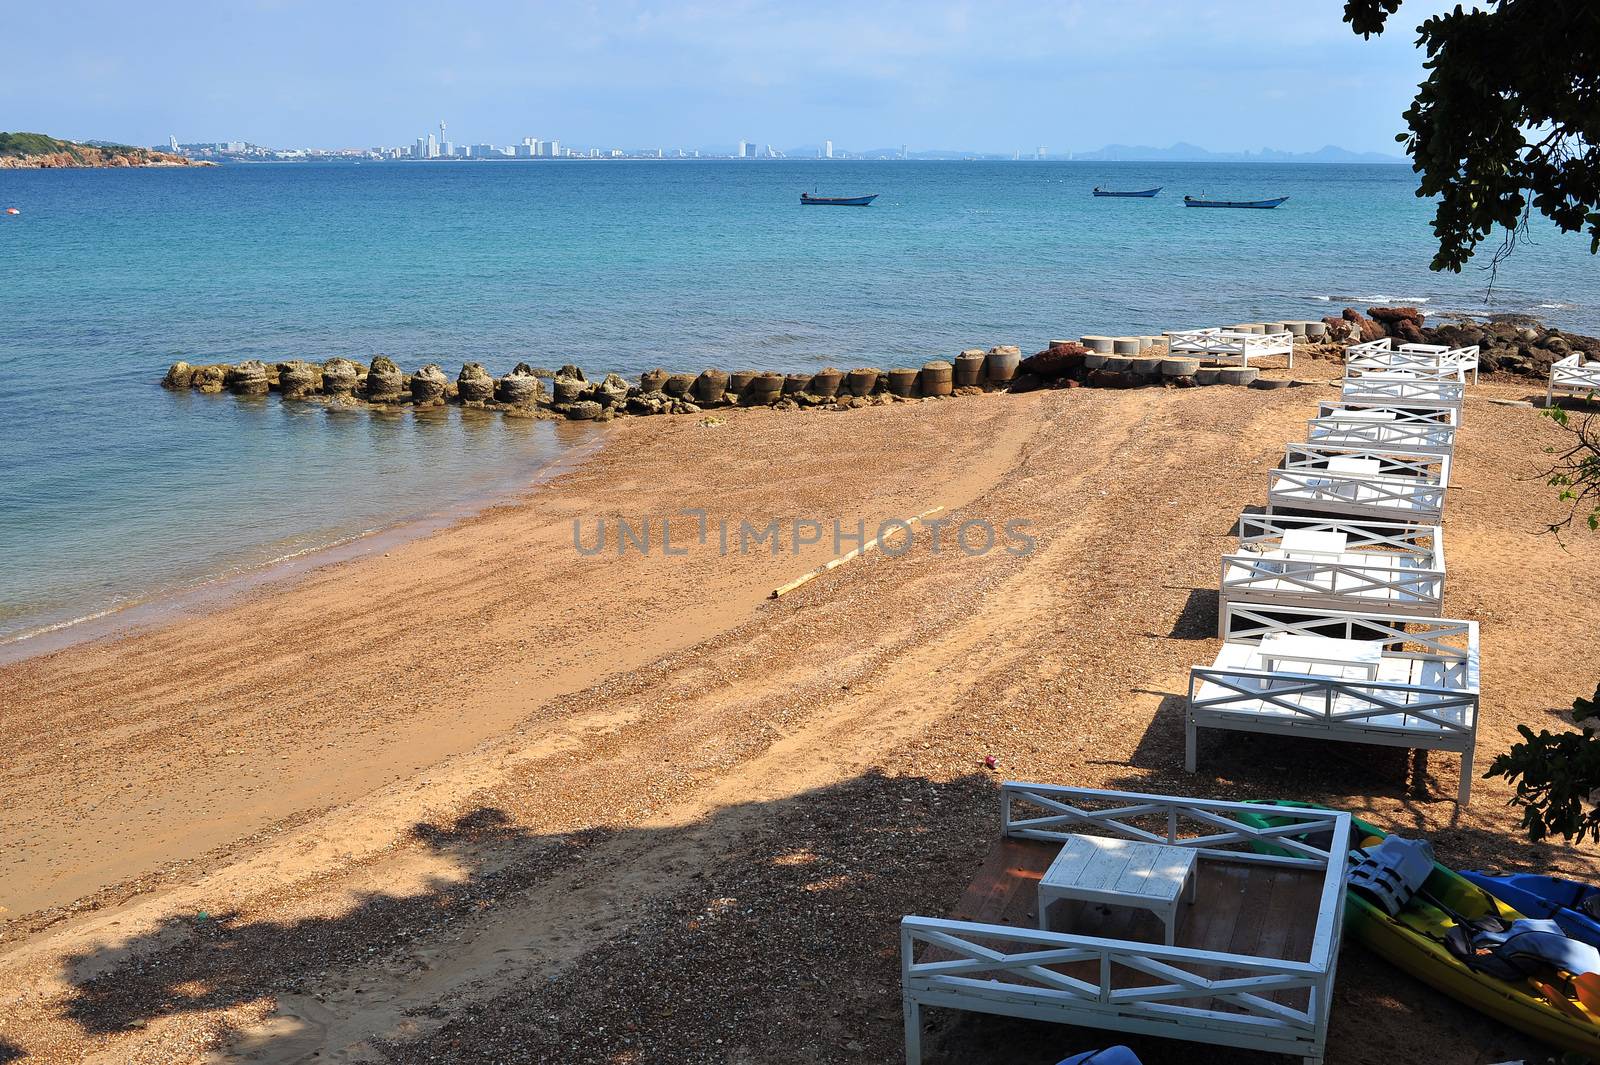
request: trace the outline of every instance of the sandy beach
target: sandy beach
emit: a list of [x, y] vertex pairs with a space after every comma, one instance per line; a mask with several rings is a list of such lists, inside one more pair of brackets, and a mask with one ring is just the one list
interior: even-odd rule
[[[1067, 389], [801, 414], [739, 409], [708, 425], [690, 416], [637, 419], [594, 428], [604, 447], [535, 491], [439, 532], [249, 593], [196, 617], [0, 667], [0, 1061], [169, 1061], [887, 1062], [902, 1055], [897, 922], [902, 913], [947, 914], [996, 836], [995, 784], [1014, 779], [1236, 798], [1285, 796], [1337, 804], [1401, 831], [1428, 834], [1446, 864], [1600, 874], [1592, 854], [1520, 841], [1505, 782], [1478, 780], [1470, 808], [1456, 807], [1457, 759], [1435, 754], [1430, 799], [1410, 797], [1399, 751], [1206, 732], [1198, 774], [1182, 771], [1187, 667], [1214, 657], [1218, 562], [1240, 509], [1264, 503], [1267, 472], [1332, 390], [1338, 364], [1308, 360], [1294, 389]], [[1481, 772], [1521, 725], [1560, 727], [1555, 715], [1592, 689], [1600, 639], [1592, 618], [1600, 536], [1544, 531], [1561, 506], [1538, 472], [1558, 429], [1519, 401], [1543, 390], [1524, 378], [1488, 377], [1470, 391], [1448, 498], [1446, 615], [1482, 623]], [[1506, 1061], [1542, 1049], [1348, 944], [1339, 971], [1329, 1065], [1402, 1060], [1424, 1041], [1437, 1061]], [[835, 556], [832, 542], [725, 553], [695, 527], [804, 520], [868, 527], [936, 508], [952, 519], [1026, 528], [1035, 549], [968, 554], [917, 530], [907, 551], [869, 553], [774, 601], [771, 590]], [[927, 1061], [1052, 1063], [1096, 1037], [1042, 1024], [933, 1011]], [[674, 555], [615, 550], [615, 521], [671, 517]], [[1195, 1060], [1193, 1045], [1136, 1043], [1149, 1065]], [[613, 523], [609, 551], [575, 550], [573, 522], [590, 544], [601, 519]]]

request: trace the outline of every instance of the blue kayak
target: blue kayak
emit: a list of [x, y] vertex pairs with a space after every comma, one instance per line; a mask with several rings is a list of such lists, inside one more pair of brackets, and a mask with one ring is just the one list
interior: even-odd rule
[[1057, 1065], [1141, 1065], [1140, 1061], [1130, 1048], [1121, 1045], [1117, 1045], [1105, 1049], [1077, 1054], [1061, 1061]]
[[1576, 881], [1535, 874], [1494, 875], [1475, 871], [1463, 871], [1459, 874], [1527, 917], [1553, 919], [1570, 938], [1600, 948], [1600, 921], [1590, 913], [1600, 913], [1600, 887]]

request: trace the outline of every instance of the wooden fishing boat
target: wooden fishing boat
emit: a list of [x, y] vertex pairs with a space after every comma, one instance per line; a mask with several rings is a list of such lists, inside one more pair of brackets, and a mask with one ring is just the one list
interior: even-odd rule
[[852, 197], [822, 197], [801, 193], [801, 205], [864, 206], [870, 205], [877, 198], [878, 194]]
[[1245, 209], [1272, 209], [1284, 203], [1289, 197], [1285, 196], [1271, 199], [1248, 201], [1213, 201], [1199, 199], [1186, 195], [1183, 200], [1186, 207], [1228, 208]]
[[[1445, 933], [1461, 918], [1494, 917], [1508, 923], [1525, 915], [1438, 862], [1419, 892], [1395, 918], [1355, 891], [1346, 891], [1345, 928], [1376, 953], [1430, 985], [1474, 1009], [1556, 1047], [1593, 1058], [1600, 1057], [1600, 1020], [1579, 997], [1551, 984], [1511, 983], [1468, 968], [1444, 946]], [[1386, 833], [1361, 819], [1351, 818], [1352, 847], [1381, 840]], [[1280, 816], [1245, 814], [1238, 820], [1259, 828], [1290, 827]], [[1323, 809], [1316, 804], [1271, 799], [1272, 806]], [[1256, 844], [1266, 852], [1291, 853], [1273, 844]]]
[[1162, 187], [1156, 187], [1144, 190], [1130, 191], [1119, 191], [1103, 189], [1096, 186], [1092, 191], [1095, 197], [1149, 198], [1156, 196], [1160, 192]]

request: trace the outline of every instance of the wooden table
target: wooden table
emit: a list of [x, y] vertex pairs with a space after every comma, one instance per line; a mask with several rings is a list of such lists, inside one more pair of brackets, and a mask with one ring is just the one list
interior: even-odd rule
[[1049, 931], [1048, 914], [1051, 904], [1066, 899], [1147, 909], [1163, 920], [1166, 945], [1173, 945], [1177, 902], [1186, 884], [1190, 888], [1190, 903], [1195, 899], [1195, 852], [1189, 848], [1107, 837], [1072, 834], [1042, 877], [1037, 891], [1040, 928]]
[[1284, 661], [1360, 669], [1368, 680], [1376, 680], [1382, 657], [1382, 642], [1340, 639], [1320, 636], [1283, 633], [1274, 633], [1262, 639], [1259, 652], [1264, 668], [1270, 672], [1277, 671]]
[[1349, 535], [1338, 531], [1291, 529], [1283, 532], [1280, 539], [1280, 549], [1286, 557], [1321, 556], [1338, 558], [1347, 550]]
[[1327, 468], [1328, 472], [1359, 476], [1375, 476], [1379, 475], [1381, 467], [1379, 460], [1352, 456], [1335, 456], [1327, 460]]

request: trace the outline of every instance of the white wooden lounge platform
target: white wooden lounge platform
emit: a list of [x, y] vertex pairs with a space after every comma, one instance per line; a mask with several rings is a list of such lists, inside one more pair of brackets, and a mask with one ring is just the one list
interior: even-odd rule
[[1357, 371], [1388, 370], [1406, 370], [1422, 372], [1456, 371], [1463, 379], [1469, 372], [1475, 385], [1479, 374], [1480, 350], [1476, 345], [1452, 349], [1448, 345], [1404, 344], [1393, 348], [1390, 337], [1346, 347], [1347, 374]]
[[[1419, 476], [1408, 473], [1383, 473], [1383, 460], [1371, 455], [1352, 454], [1322, 459], [1319, 464], [1269, 470], [1268, 509], [1271, 513], [1297, 512], [1412, 524], [1437, 525], [1442, 519], [1445, 496], [1444, 469], [1437, 476]], [[1312, 445], [1290, 445], [1290, 449], [1308, 447]]]
[[1453, 456], [1455, 429], [1453, 425], [1436, 419], [1408, 416], [1408, 412], [1382, 408], [1345, 408], [1330, 404], [1308, 423], [1307, 442], [1331, 445], [1368, 447], [1447, 456]]
[[1600, 396], [1600, 360], [1590, 359], [1584, 363], [1581, 353], [1574, 353], [1552, 364], [1547, 390], [1547, 405], [1553, 402], [1557, 393], [1583, 397]]
[[1282, 355], [1287, 357], [1287, 367], [1293, 367], [1293, 333], [1288, 331], [1268, 334], [1255, 334], [1217, 328], [1170, 331], [1163, 334], [1167, 339], [1169, 355], [1195, 357], [1219, 363], [1236, 363], [1247, 368], [1251, 360]]
[[1453, 411], [1456, 425], [1462, 424], [1465, 385], [1455, 380], [1443, 381], [1422, 379], [1401, 371], [1387, 374], [1373, 374], [1356, 378], [1346, 378], [1342, 385], [1342, 399], [1346, 405], [1363, 406], [1382, 406], [1406, 410], [1429, 410], [1444, 409]]
[[1191, 667], [1186, 728], [1186, 769], [1196, 770], [1197, 730], [1205, 728], [1299, 736], [1418, 749], [1453, 751], [1462, 756], [1458, 804], [1469, 803], [1479, 694], [1479, 642], [1476, 622], [1230, 603], [1224, 607], [1223, 628], [1229, 635], [1211, 665]]
[[[907, 1065], [921, 1063], [922, 1007], [933, 1006], [1286, 1054], [1314, 1064], [1323, 1061], [1343, 921], [1349, 815], [1341, 812], [1010, 782], [1001, 785], [1001, 836], [949, 919], [907, 915], [901, 922], [902, 985]], [[1154, 863], [1191, 855], [1193, 900], [1178, 903], [1173, 945], [1163, 944], [1162, 924], [1134, 902], [1104, 912], [1080, 902], [1057, 902], [1048, 919], [1073, 931], [1038, 929], [1040, 880], [1073, 838], [1134, 840]], [[1140, 896], [1151, 878], [1107, 863], [1099, 887]], [[1237, 820], [1244, 812], [1287, 819], [1282, 828], [1255, 828]], [[1229, 1056], [1205, 1053], [1195, 1060], [1220, 1062]], [[1080, 882], [1097, 874], [1080, 870], [1071, 875]]]
[[1248, 604], [1263, 608], [1275, 606], [1341, 611], [1373, 610], [1387, 614], [1437, 618], [1441, 614], [1446, 574], [1442, 530], [1437, 526], [1356, 522], [1341, 519], [1246, 513], [1240, 517], [1238, 549], [1223, 556], [1219, 589], [1219, 637], [1227, 639], [1228, 604]]
[[1352, 472], [1369, 468], [1376, 476], [1409, 476], [1430, 480], [1449, 486], [1452, 459], [1449, 455], [1392, 448], [1378, 448], [1357, 444], [1342, 444], [1325, 441], [1286, 444], [1283, 469], [1342, 469]]

